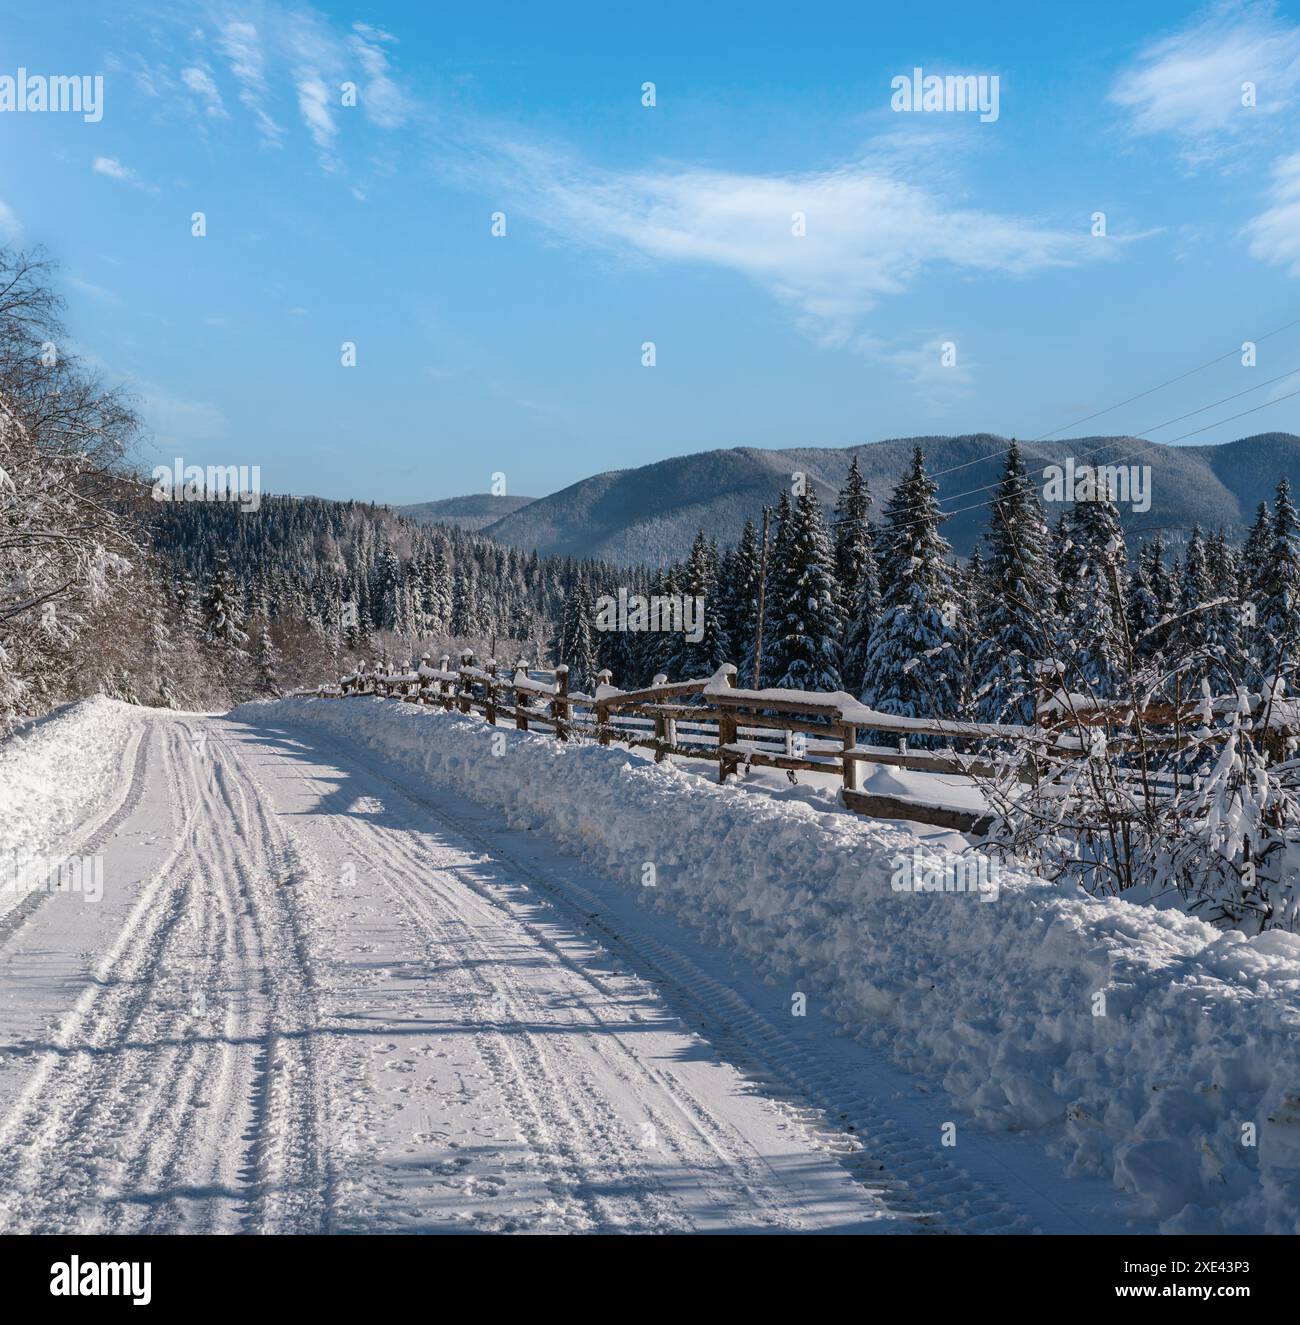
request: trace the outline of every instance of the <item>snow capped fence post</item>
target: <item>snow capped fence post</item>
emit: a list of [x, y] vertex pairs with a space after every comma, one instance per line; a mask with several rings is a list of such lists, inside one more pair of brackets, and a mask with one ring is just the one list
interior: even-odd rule
[[[595, 717], [597, 729], [598, 743], [603, 746], [609, 746], [609, 705], [598, 701], [595, 707]], [[597, 695], [602, 686], [613, 687], [613, 675], [611, 670], [607, 668], [597, 673], [596, 679], [597, 687]]]
[[488, 678], [484, 686], [484, 709], [486, 719], [489, 725], [495, 726], [497, 713], [496, 706], [496, 677], [497, 662], [495, 658], [489, 658], [484, 665]]
[[439, 660], [439, 671], [444, 674], [438, 681], [440, 702], [444, 710], [450, 711], [452, 704], [450, 682], [447, 677], [450, 665], [450, 658], [449, 654], [442, 654]]
[[469, 675], [469, 669], [473, 666], [474, 655], [472, 650], [467, 649], [462, 651], [460, 660], [458, 696], [459, 701], [458, 706], [460, 712], [467, 715], [471, 710], [472, 680]]
[[[528, 697], [526, 691], [514, 686], [511, 691], [517, 730], [529, 731], [529, 723], [527, 709]], [[521, 675], [527, 678], [528, 672], [528, 664], [526, 659], [520, 658], [516, 664], [514, 675], [516, 679]]]
[[554, 668], [557, 687], [557, 694], [551, 705], [552, 715], [555, 719], [554, 731], [558, 740], [565, 741], [569, 740], [569, 718], [571, 707], [567, 698], [569, 691], [569, 671], [567, 665], [559, 664]]
[[[718, 711], [719, 783], [724, 784], [729, 776], [735, 773], [738, 765], [738, 758], [736, 754], [727, 752], [727, 747], [736, 745], [738, 737], [738, 723], [735, 711], [724, 705]], [[736, 667], [731, 664], [723, 664], [719, 670], [724, 673], [727, 686], [734, 689], [736, 685]]]
[[[675, 736], [675, 732], [670, 732], [670, 725], [667, 719], [660, 713], [656, 713], [654, 718], [655, 730], [655, 763], [662, 762], [667, 752], [667, 746], [670, 742], [670, 737]], [[657, 673], [652, 680], [652, 688], [667, 684], [668, 679], [666, 673]]]
[[838, 726], [837, 730], [843, 742], [843, 750], [841, 758], [843, 787], [849, 791], [859, 791], [861, 786], [861, 763], [853, 755], [856, 748], [856, 729], [852, 723], [843, 723]]

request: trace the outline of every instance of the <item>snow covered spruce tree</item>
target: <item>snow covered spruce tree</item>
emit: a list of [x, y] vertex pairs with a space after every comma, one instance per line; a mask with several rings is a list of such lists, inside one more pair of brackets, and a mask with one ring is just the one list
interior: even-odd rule
[[1177, 604], [1177, 586], [1165, 560], [1167, 549], [1163, 536], [1158, 532], [1138, 551], [1128, 588], [1126, 607], [1135, 656], [1138, 662], [1158, 668], [1164, 656], [1174, 624]]
[[594, 635], [594, 600], [589, 586], [585, 578], [577, 578], [565, 597], [557, 634], [553, 644], [555, 660], [568, 666], [570, 689], [590, 693], [595, 685], [595, 674], [599, 670]]
[[975, 680], [975, 716], [978, 721], [1004, 723], [1033, 723], [1040, 663], [1050, 655], [1056, 632], [1056, 579], [1043, 509], [1014, 441], [1008, 451], [1003, 475], [994, 498], [989, 529], [985, 535], [990, 550], [984, 574], [990, 591], [985, 599], [971, 669]]
[[872, 499], [866, 479], [861, 474], [858, 459], [854, 455], [844, 488], [840, 492], [836, 508], [836, 568], [841, 597], [843, 628], [841, 671], [845, 685], [855, 694], [861, 692], [865, 676], [870, 635], [880, 611], [880, 593], [874, 534], [869, 521]]
[[1244, 665], [1242, 622], [1242, 607], [1240, 599], [1240, 569], [1236, 552], [1228, 543], [1225, 531], [1221, 527], [1207, 540], [1206, 563], [1213, 603], [1205, 615], [1205, 646], [1210, 657], [1215, 660], [1211, 675], [1211, 688], [1217, 693], [1230, 693], [1237, 684], [1249, 680]]
[[830, 691], [843, 688], [839, 665], [842, 628], [833, 553], [816, 494], [809, 483], [791, 504], [783, 492], [782, 507], [784, 514], [778, 534], [768, 590], [770, 632], [763, 680], [767, 687]]
[[216, 554], [212, 575], [203, 597], [201, 611], [205, 637], [210, 642], [239, 649], [247, 640], [238, 587], [230, 569], [228, 554], [220, 548]]
[[936, 499], [937, 488], [925, 471], [924, 455], [919, 445], [914, 451], [911, 466], [889, 498], [877, 538], [881, 587], [881, 611], [870, 636], [862, 700], [883, 712], [906, 716], [957, 716], [960, 710], [964, 682], [956, 597], [948, 559], [952, 549], [939, 532], [943, 517]]
[[1268, 558], [1256, 588], [1259, 598], [1257, 610], [1259, 624], [1258, 649], [1261, 678], [1270, 693], [1283, 694], [1293, 691], [1295, 663], [1300, 644], [1296, 634], [1300, 631], [1300, 518], [1292, 501], [1289, 481], [1283, 476], [1276, 490]]
[[711, 676], [728, 659], [726, 643], [720, 619], [717, 579], [717, 549], [707, 541], [702, 530], [697, 533], [690, 554], [682, 570], [678, 586], [684, 600], [693, 600], [690, 611], [700, 613], [701, 639], [692, 641], [685, 632], [672, 634], [671, 638], [673, 647], [668, 668], [669, 676], [681, 679]]
[[1055, 654], [1065, 671], [1059, 680], [1066, 689], [1084, 692], [1093, 698], [1109, 698], [1119, 693], [1126, 672], [1127, 640], [1126, 596], [1127, 558], [1118, 512], [1103, 483], [1091, 499], [1077, 500], [1068, 517], [1058, 567], [1064, 605]]
[[777, 662], [774, 646], [775, 635], [773, 621], [777, 595], [780, 591], [782, 570], [790, 563], [790, 534], [792, 518], [792, 506], [788, 492], [782, 488], [772, 519], [766, 580], [763, 592], [764, 597], [763, 630], [760, 645], [761, 681], [768, 686], [774, 685], [773, 677], [780, 674], [774, 670]]
[[281, 657], [271, 637], [269, 625], [264, 623], [259, 630], [255, 660], [257, 690], [260, 694], [269, 697], [277, 697], [281, 695], [280, 676]]
[[758, 535], [752, 519], [746, 519], [739, 542], [719, 567], [719, 618], [726, 641], [726, 659], [737, 667], [737, 683], [743, 686], [752, 684], [761, 554]]

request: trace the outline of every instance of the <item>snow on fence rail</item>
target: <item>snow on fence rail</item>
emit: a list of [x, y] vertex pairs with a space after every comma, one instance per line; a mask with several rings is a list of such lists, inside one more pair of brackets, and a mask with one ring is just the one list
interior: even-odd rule
[[[1067, 718], [1046, 702], [1041, 725], [972, 722], [958, 719], [905, 717], [874, 710], [845, 693], [736, 688], [734, 666], [725, 663], [712, 677], [671, 682], [660, 674], [650, 686], [628, 691], [616, 688], [610, 671], [599, 672], [594, 696], [571, 690], [566, 666], [553, 669], [554, 682], [539, 680], [522, 667], [503, 671], [492, 658], [480, 665], [468, 650], [454, 669], [447, 654], [433, 667], [429, 655], [407, 670], [358, 668], [335, 685], [296, 693], [324, 697], [376, 695], [468, 713], [481, 712], [490, 723], [512, 718], [518, 730], [544, 729], [563, 742], [579, 735], [651, 750], [657, 763], [669, 755], [716, 761], [721, 783], [744, 766], [831, 774], [840, 778], [845, 807], [876, 818], [902, 818], [964, 831], [983, 831], [989, 816], [953, 806], [862, 791], [862, 764], [888, 765], [921, 772], [991, 777], [999, 772], [994, 763], [953, 744], [1012, 743], [1031, 753], [1018, 776], [1031, 783], [1037, 778], [1037, 754], [1082, 758], [1086, 743], [1064, 729], [1090, 719]], [[859, 739], [869, 732], [896, 736], [898, 746], [881, 746]], [[946, 741], [936, 749], [908, 749], [909, 737]]]
[[[975, 775], [992, 771], [988, 762], [949, 748], [909, 752], [906, 739], [919, 736], [958, 740], [1018, 739], [1042, 743], [1049, 739], [1040, 728], [902, 717], [871, 710], [845, 693], [736, 689], [734, 666], [724, 665], [711, 677], [672, 682], [660, 675], [651, 686], [625, 692], [614, 686], [611, 672], [599, 672], [594, 696], [570, 689], [567, 667], [553, 669], [554, 683], [540, 681], [521, 668], [502, 673], [493, 659], [480, 666], [467, 651], [454, 671], [446, 654], [434, 668], [428, 655], [415, 670], [360, 669], [342, 678], [338, 686], [298, 692], [326, 697], [377, 695], [469, 713], [480, 712], [491, 722], [512, 717], [518, 730], [545, 729], [562, 741], [577, 735], [651, 750], [657, 763], [670, 755], [716, 761], [721, 782], [744, 766], [827, 773], [840, 777], [846, 807], [877, 817], [899, 817], [966, 831], [982, 827], [982, 817], [971, 811], [907, 798], [865, 794], [861, 789], [861, 764], [871, 762], [923, 771]], [[899, 736], [899, 748], [862, 744], [859, 732], [886, 732]]]

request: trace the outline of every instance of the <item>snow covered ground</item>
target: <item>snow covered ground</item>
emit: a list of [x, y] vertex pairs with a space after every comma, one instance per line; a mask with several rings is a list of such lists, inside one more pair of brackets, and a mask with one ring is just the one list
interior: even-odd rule
[[[386, 701], [291, 701], [276, 707], [290, 721], [327, 727], [504, 814], [513, 826], [546, 832], [715, 945], [737, 952], [776, 985], [820, 1003], [844, 1032], [870, 1044], [951, 1100], [959, 1150], [963, 1132], [1031, 1132], [1064, 1174], [1095, 1176], [1127, 1193], [1131, 1210], [1167, 1230], [1297, 1229], [1300, 1207], [1300, 937], [1273, 932], [1251, 940], [1179, 914], [1054, 888], [1030, 876], [1002, 869], [996, 894], [895, 891], [897, 868], [916, 848], [916, 833], [903, 826], [865, 821], [802, 797], [757, 796], [621, 752], [491, 729], [484, 722]], [[925, 846], [939, 864], [957, 865], [938, 839]], [[647, 862], [655, 866], [655, 888], [639, 887]]]
[[31, 902], [32, 893], [25, 885], [35, 872], [40, 875], [44, 857], [56, 848], [63, 857], [78, 852], [77, 839], [93, 832], [98, 821], [118, 808], [135, 783], [132, 768], [140, 754], [140, 739], [144, 729], [138, 714], [125, 705], [98, 697], [78, 703], [24, 727], [0, 743], [0, 934], [11, 912]]
[[[1295, 1230], [1300, 1203], [1299, 942], [1284, 935], [1246, 941], [1177, 914], [1072, 896], [1003, 871], [995, 894], [901, 893], [890, 887], [896, 861], [918, 847], [944, 861], [954, 836], [859, 820], [802, 787], [756, 794], [620, 752], [489, 727], [481, 720], [378, 699], [247, 705], [225, 718], [160, 713], [100, 702], [67, 710], [0, 754], [5, 839], [102, 857], [103, 895], [33, 892], [0, 931], [0, 1230], [310, 1231], [578, 1230], [937, 1231]], [[76, 784], [46, 802], [33, 793], [77, 755]]]

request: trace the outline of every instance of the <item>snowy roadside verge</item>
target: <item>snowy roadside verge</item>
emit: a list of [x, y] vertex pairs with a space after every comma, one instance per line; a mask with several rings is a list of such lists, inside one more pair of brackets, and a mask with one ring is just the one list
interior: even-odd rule
[[[607, 749], [488, 727], [483, 720], [374, 699], [245, 705], [231, 715], [257, 728], [318, 726], [499, 811], [511, 827], [540, 829], [716, 942], [740, 952], [773, 981], [829, 1009], [845, 1031], [877, 1045], [921, 1079], [941, 1084], [954, 1102], [958, 1147], [963, 1126], [1032, 1130], [1070, 1172], [1100, 1173], [1134, 1196], [1135, 1210], [1158, 1219], [1165, 1231], [1298, 1231], [1300, 1215], [1300, 938], [1277, 932], [1249, 940], [1184, 915], [1057, 889], [1029, 875], [1002, 870], [998, 895], [895, 892], [890, 881], [917, 841], [904, 829], [797, 801], [759, 796]], [[646, 863], [654, 864], [654, 887], [641, 887]]]
[[17, 876], [35, 858], [51, 857], [76, 846], [69, 839], [82, 831], [123, 786], [125, 756], [134, 734], [142, 731], [141, 710], [116, 700], [96, 697], [70, 705], [0, 740], [0, 919], [29, 895]]

